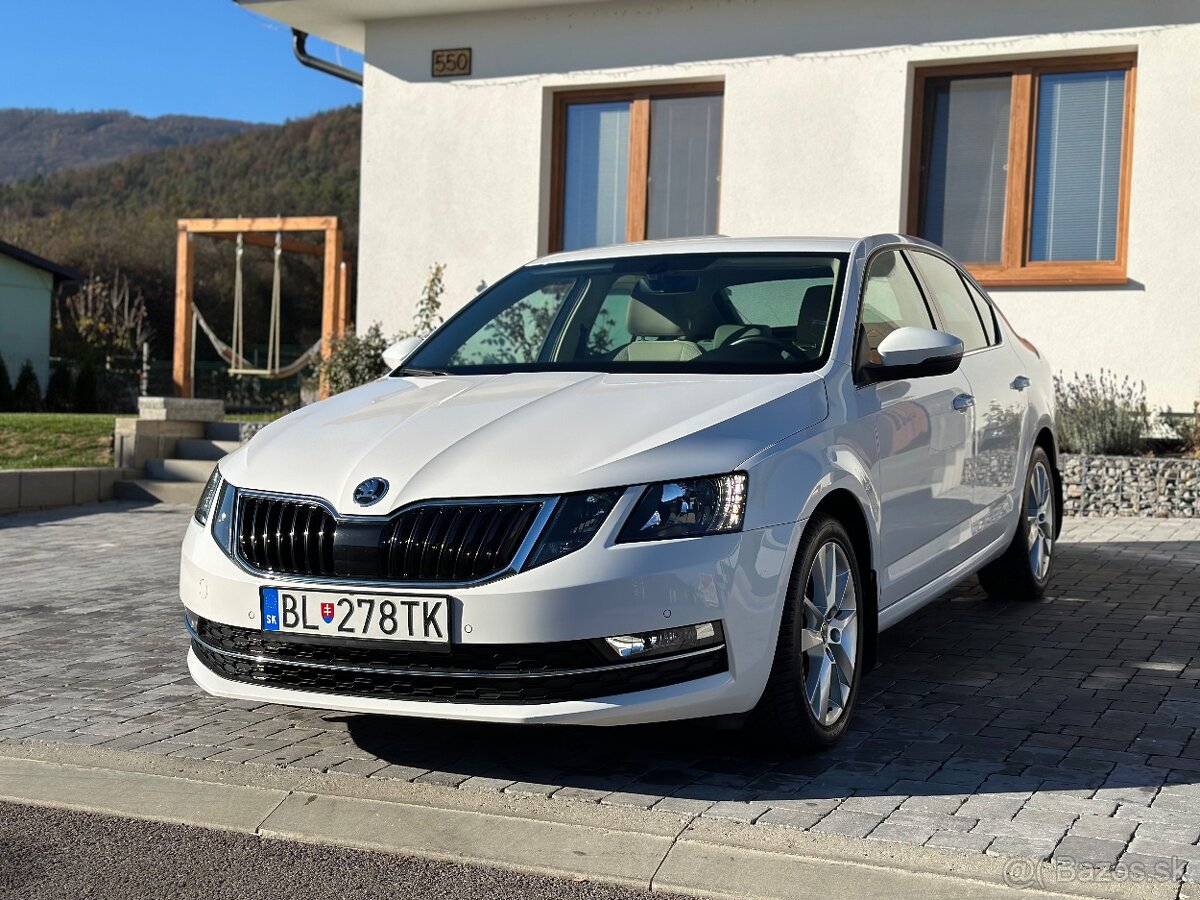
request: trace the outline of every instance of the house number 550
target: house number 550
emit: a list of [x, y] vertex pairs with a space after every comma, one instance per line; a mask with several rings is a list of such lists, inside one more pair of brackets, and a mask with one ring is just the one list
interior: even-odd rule
[[471, 62], [472, 52], [471, 48], [438, 49], [432, 52], [432, 68], [431, 73], [433, 77], [467, 76], [471, 74]]

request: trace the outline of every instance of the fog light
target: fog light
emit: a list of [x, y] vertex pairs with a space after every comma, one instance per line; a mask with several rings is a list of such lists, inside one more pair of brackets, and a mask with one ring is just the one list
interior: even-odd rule
[[660, 630], [607, 637], [604, 641], [610, 653], [621, 659], [637, 659], [682, 653], [719, 645], [724, 642], [723, 628], [719, 620], [692, 625], [674, 627]]

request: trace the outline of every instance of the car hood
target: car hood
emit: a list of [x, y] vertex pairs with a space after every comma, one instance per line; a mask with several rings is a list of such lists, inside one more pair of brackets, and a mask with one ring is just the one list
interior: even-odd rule
[[416, 500], [553, 494], [731, 471], [762, 449], [825, 418], [828, 408], [823, 384], [817, 375], [634, 375], [573, 372], [441, 377], [387, 377], [308, 407], [273, 423], [220, 463], [223, 476], [235, 486], [322, 497], [340, 512], [363, 512], [351, 499], [355, 486], [369, 477], [383, 477], [392, 485], [384, 500], [371, 513], [385, 513]]

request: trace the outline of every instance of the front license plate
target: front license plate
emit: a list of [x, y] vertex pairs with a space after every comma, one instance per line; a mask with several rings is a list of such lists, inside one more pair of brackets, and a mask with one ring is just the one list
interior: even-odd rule
[[260, 590], [262, 631], [442, 644], [450, 642], [449, 599], [445, 597], [424, 597], [322, 589], [263, 586]]

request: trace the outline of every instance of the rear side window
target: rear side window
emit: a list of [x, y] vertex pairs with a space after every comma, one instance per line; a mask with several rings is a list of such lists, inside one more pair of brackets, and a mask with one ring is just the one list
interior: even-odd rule
[[860, 362], [879, 363], [878, 348], [883, 339], [899, 328], [908, 326], [934, 328], [932, 318], [916, 281], [908, 265], [897, 251], [884, 251], [873, 258], [867, 273], [863, 294], [861, 325], [863, 346], [860, 352]]
[[914, 252], [912, 257], [933, 297], [940, 314], [942, 329], [962, 340], [965, 352], [981, 349], [993, 343], [994, 330], [985, 326], [984, 319], [967, 289], [966, 284], [956, 267], [941, 258], [928, 253]]
[[990, 303], [985, 299], [977, 288], [967, 279], [963, 279], [988, 333], [989, 337], [989, 343], [994, 344], [999, 343], [999, 328], [995, 313]]

